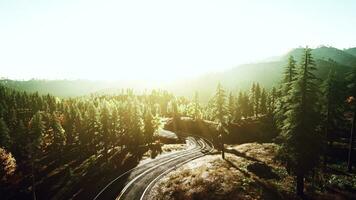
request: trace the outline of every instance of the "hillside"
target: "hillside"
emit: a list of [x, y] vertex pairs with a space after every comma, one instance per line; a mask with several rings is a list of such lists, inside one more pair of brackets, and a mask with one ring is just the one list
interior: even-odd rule
[[[234, 92], [240, 89], [248, 89], [252, 82], [258, 82], [268, 88], [277, 85], [281, 77], [282, 72], [287, 62], [289, 56], [291, 55], [299, 62], [304, 48], [297, 48], [292, 50], [284, 55], [277, 57], [272, 61], [268, 61], [257, 63], [243, 64], [223, 72], [207, 74], [193, 79], [175, 82], [167, 85], [162, 84], [157, 88], [166, 89], [179, 95], [188, 96], [192, 96], [195, 91], [199, 91], [201, 99], [208, 99], [214, 90], [218, 82], [222, 83], [226, 88]], [[106, 81], [70, 80], [55, 80], [51, 81], [45, 80], [14, 81], [15, 80], [1, 79], [0, 83], [9, 87], [32, 92], [37, 91], [42, 94], [50, 93], [57, 96], [66, 97], [86, 95], [94, 92], [111, 93], [120, 91], [123, 88], [132, 88], [137, 91], [143, 91], [149, 88], [149, 82], [119, 81], [114, 81], [110, 82]], [[345, 73], [349, 72], [351, 68], [356, 66], [356, 48], [342, 50], [332, 47], [321, 46], [312, 51], [316, 64], [318, 77], [322, 79], [326, 77], [330, 70], [335, 70], [340, 78], [344, 77]]]
[[344, 50], [346, 52], [354, 56], [356, 56], [356, 46], [355, 48], [351, 48]]
[[[209, 98], [215, 89], [218, 82], [222, 83], [225, 87], [234, 92], [240, 89], [249, 89], [252, 82], [256, 81], [268, 88], [278, 85], [282, 75], [283, 70], [287, 63], [288, 57], [293, 56], [299, 63], [303, 52], [303, 48], [296, 48], [272, 61], [268, 61], [259, 63], [244, 64], [223, 72], [214, 74], [209, 74], [190, 81], [182, 82], [180, 86], [175, 88], [174, 92], [177, 92], [181, 95], [190, 95], [194, 93], [194, 91], [199, 91], [203, 99]], [[356, 66], [356, 57], [347, 52], [331, 47], [326, 47], [322, 46], [313, 50], [312, 53], [316, 62], [317, 74], [321, 79], [325, 79], [330, 71], [330, 70], [334, 70], [340, 79], [346, 76], [344, 75], [349, 72], [351, 68]]]

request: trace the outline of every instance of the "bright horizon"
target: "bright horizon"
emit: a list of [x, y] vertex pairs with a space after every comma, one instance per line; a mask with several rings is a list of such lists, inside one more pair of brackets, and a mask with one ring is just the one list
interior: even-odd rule
[[211, 72], [222, 71], [244, 63], [248, 63], [283, 54], [293, 48], [307, 45], [314, 47], [321, 45], [329, 45], [341, 49], [355, 46], [356, 3], [350, 0], [340, 1], [273, 1], [258, 3], [254, 1], [102, 1], [82, 1], [78, 0], [53, 2], [45, 1], [14, 1], [0, 1], [0, 76], [15, 79], [63, 79], [168, 81], [174, 79], [188, 78]]

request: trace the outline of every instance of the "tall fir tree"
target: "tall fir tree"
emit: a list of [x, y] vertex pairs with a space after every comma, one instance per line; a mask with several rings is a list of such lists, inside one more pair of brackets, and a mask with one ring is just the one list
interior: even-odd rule
[[252, 114], [251, 112], [251, 115], [255, 115], [255, 101], [256, 89], [256, 85], [254, 81], [252, 85], [252, 87], [251, 85], [249, 100], [250, 104], [249, 102], [250, 107], [249, 110], [251, 110]]
[[55, 149], [60, 151], [62, 150], [65, 143], [65, 131], [62, 126], [59, 120], [57, 115], [54, 112], [51, 117], [51, 125], [50, 125], [52, 129], [53, 133], [53, 144]]
[[341, 81], [337, 80], [336, 74], [334, 71], [330, 71], [328, 76], [326, 80], [322, 83], [323, 105], [322, 110], [323, 118], [322, 122], [323, 122], [324, 135], [325, 139], [324, 152], [324, 161], [323, 163], [325, 168], [327, 162], [327, 150], [331, 149], [334, 136], [331, 134], [339, 129], [339, 127], [343, 120], [344, 106], [345, 97], [344, 92], [343, 85]]
[[103, 143], [104, 153], [106, 154], [108, 149], [111, 147], [111, 143], [112, 141], [110, 136], [111, 134], [112, 123], [111, 120], [111, 114], [108, 108], [108, 106], [105, 101], [104, 105], [105, 104], [101, 110], [99, 118], [100, 118], [100, 130], [99, 135], [100, 133], [100, 139]]
[[286, 112], [291, 108], [287, 107], [290, 105], [290, 94], [292, 87], [292, 85], [296, 78], [297, 73], [296, 68], [296, 61], [295, 61], [293, 56], [289, 56], [288, 63], [283, 74], [283, 79], [279, 91], [280, 96], [276, 107], [275, 116], [276, 123], [278, 128], [282, 129], [284, 121], [286, 118]]
[[265, 114], [267, 113], [267, 93], [265, 89], [263, 87], [262, 89], [261, 95], [260, 106], [260, 113], [264, 115]]
[[300, 197], [304, 195], [304, 179], [319, 163], [322, 144], [320, 130], [320, 109], [318, 103], [318, 97], [319, 91], [317, 85], [317, 79], [314, 74], [315, 69], [315, 65], [310, 49], [306, 47], [295, 81], [292, 82], [292, 87], [288, 95], [289, 99], [287, 107], [286, 117], [284, 121], [284, 125], [282, 131], [284, 141], [280, 150], [280, 154], [287, 164], [288, 171], [295, 175], [297, 184], [296, 188], [297, 193]]
[[228, 111], [226, 103], [226, 93], [221, 84], [219, 83], [217, 87], [215, 95], [213, 99], [214, 99], [213, 109], [214, 111], [214, 117], [215, 121], [219, 124], [218, 127], [218, 131], [221, 144], [221, 150], [222, 158], [225, 159], [224, 148], [224, 140], [225, 136], [227, 133], [227, 125]]
[[260, 103], [261, 95], [261, 88], [258, 82], [255, 87], [255, 91], [254, 91], [255, 93], [253, 101], [254, 105], [254, 111], [255, 117], [259, 117], [258, 116], [260, 113], [260, 105], [261, 101]]
[[30, 159], [31, 165], [32, 188], [33, 199], [37, 199], [36, 192], [36, 182], [35, 173], [36, 175], [35, 168], [35, 164], [40, 148], [41, 140], [44, 133], [45, 127], [45, 125], [42, 119], [42, 113], [38, 110], [35, 115], [32, 118], [30, 122], [29, 137], [30, 141], [28, 145]]
[[236, 118], [235, 119], [236, 115], [236, 108], [235, 97], [230, 91], [228, 99], [228, 110], [229, 114], [228, 118], [229, 116], [228, 122], [230, 123], [234, 122]]
[[23, 122], [23, 120], [19, 120], [14, 131], [13, 137], [13, 141], [17, 141], [12, 143], [12, 148], [11, 148], [14, 155], [19, 161], [26, 160], [27, 153], [27, 149], [26, 146], [28, 143], [28, 136], [27, 131], [28, 131]]
[[144, 133], [145, 143], [147, 144], [151, 144], [153, 142], [154, 138], [154, 134], [157, 128], [158, 123], [157, 125], [156, 121], [153, 116], [150, 109], [148, 108], [146, 108], [144, 115]]
[[10, 146], [11, 146], [11, 142], [10, 138], [9, 131], [8, 127], [6, 123], [3, 119], [4, 118], [0, 118], [0, 147], [4, 148], [8, 150], [9, 150]]
[[198, 92], [196, 90], [194, 97], [194, 119], [196, 120], [201, 118], [200, 114], [201, 110], [200, 112], [199, 96]]
[[244, 100], [242, 91], [241, 90], [238, 94], [238, 96], [236, 100], [236, 106], [235, 104], [236, 109], [235, 116], [236, 121], [240, 121], [243, 115], [243, 102]]

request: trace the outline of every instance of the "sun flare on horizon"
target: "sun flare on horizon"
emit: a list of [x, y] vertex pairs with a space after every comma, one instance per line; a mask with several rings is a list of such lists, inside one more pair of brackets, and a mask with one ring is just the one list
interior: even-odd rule
[[[250, 1], [184, 1], [175, 2], [167, 1], [104, 1], [100, 2], [75, 0], [55, 2], [43, 1], [0, 1], [0, 58], [1, 76], [16, 79], [79, 79], [102, 80], [141, 80], [159, 82], [195, 77], [202, 74], [222, 71], [242, 64], [280, 55], [293, 48], [305, 45], [313, 47], [324, 44], [340, 48], [350, 47], [349, 41], [353, 41], [356, 33], [352, 25], [356, 23], [355, 11], [356, 5], [353, 1], [346, 4], [336, 4], [330, 1], [303, 1], [288, 3], [281, 1], [264, 2]], [[302, 28], [308, 32], [299, 32]]]

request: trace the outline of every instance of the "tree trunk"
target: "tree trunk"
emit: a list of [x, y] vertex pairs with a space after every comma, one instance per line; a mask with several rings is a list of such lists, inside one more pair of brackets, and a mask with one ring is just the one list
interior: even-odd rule
[[297, 186], [296, 184], [297, 195], [301, 197], [304, 195], [304, 175], [297, 175]]
[[222, 141], [221, 147], [221, 151], [222, 159], [225, 159], [224, 144]]
[[356, 124], [356, 112], [355, 110], [353, 116], [351, 132], [349, 142], [349, 146], [348, 163], [348, 171], [350, 172], [352, 171], [352, 167], [353, 159], [352, 161], [353, 153], [353, 147], [355, 131], [356, 127], [355, 128]]

